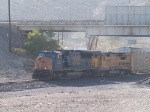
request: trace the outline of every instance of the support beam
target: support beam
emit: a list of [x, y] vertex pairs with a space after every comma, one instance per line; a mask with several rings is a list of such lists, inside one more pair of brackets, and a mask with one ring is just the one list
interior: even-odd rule
[[94, 36], [86, 36], [86, 40], [87, 50], [90, 51], [96, 51], [97, 49], [98, 37]]
[[95, 39], [95, 51], [97, 51], [97, 49], [98, 37]]
[[40, 29], [44, 30], [48, 28], [52, 29], [55, 32], [59, 32], [57, 31], [62, 32], [86, 32], [87, 35], [98, 36], [122, 36], [139, 37], [150, 37], [150, 25], [132, 25], [134, 26], [130, 25], [94, 25], [96, 24], [90, 25], [82, 25], [84, 24], [78, 25], [73, 25], [75, 24], [69, 25], [59, 25], [55, 24], [57, 25], [42, 26], [38, 25], [24, 25], [18, 26], [20, 30], [29, 30], [42, 28]]
[[60, 42], [59, 37], [59, 31], [58, 34], [58, 46], [59, 44], [59, 40]]
[[63, 31], [62, 33], [62, 47], [63, 45]]
[[86, 45], [88, 52], [90, 49], [90, 39], [88, 35], [85, 36], [86, 41]]
[[93, 47], [95, 38], [90, 38], [90, 51], [93, 51], [95, 49]]

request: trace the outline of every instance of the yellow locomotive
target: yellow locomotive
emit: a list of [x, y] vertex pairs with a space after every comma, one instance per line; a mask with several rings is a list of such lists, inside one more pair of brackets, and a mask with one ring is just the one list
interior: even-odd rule
[[128, 74], [130, 71], [130, 59], [131, 59], [130, 55], [131, 57], [130, 53], [112, 53], [110, 52], [108, 53], [94, 54], [93, 58], [92, 56], [92, 60], [93, 66], [95, 71], [100, 75], [102, 74], [103, 75], [109, 74], [110, 71], [117, 71], [119, 73], [124, 74]]

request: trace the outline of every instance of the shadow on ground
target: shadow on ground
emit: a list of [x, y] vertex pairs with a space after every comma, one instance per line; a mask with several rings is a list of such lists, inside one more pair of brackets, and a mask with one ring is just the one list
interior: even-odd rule
[[34, 89], [49, 87], [88, 87], [104, 85], [109, 85], [125, 83], [136, 82], [140, 82], [142, 80], [146, 79], [150, 77], [150, 74], [137, 74], [139, 75], [134, 75], [118, 76], [101, 77], [92, 77], [84, 78], [68, 79], [55, 80], [43, 81], [35, 81], [27, 83], [22, 83], [16, 84], [18, 83], [12, 84], [0, 85], [0, 92], [4, 92], [19, 91]]
[[67, 86], [78, 87], [93, 86], [100, 85], [115, 84], [125, 83], [134, 82], [138, 82], [142, 80], [146, 79], [150, 77], [150, 74], [136, 74], [138, 75], [133, 75], [117, 76], [101, 77], [90, 77], [86, 78], [72, 79], [68, 79], [54, 80], [46, 81], [46, 83], [52, 84], [56, 86]]

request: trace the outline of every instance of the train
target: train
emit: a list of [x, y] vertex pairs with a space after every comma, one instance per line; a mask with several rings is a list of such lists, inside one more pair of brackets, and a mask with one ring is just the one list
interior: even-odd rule
[[32, 76], [33, 79], [48, 79], [46, 80], [53, 79], [57, 79], [77, 76], [78, 77], [104, 76], [119, 75], [126, 75], [140, 73], [146, 73], [150, 72], [150, 49], [148, 48], [140, 48], [122, 47], [124, 48], [120, 48], [119, 52], [108, 52], [94, 51], [74, 50], [66, 50], [46, 51], [40, 51], [35, 61], [35, 64]]

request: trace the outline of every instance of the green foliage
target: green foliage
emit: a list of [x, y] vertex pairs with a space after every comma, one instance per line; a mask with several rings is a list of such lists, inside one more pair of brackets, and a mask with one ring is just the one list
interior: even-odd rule
[[49, 41], [52, 40], [54, 36], [55, 35], [51, 29], [48, 29], [44, 31], [41, 31], [46, 38], [48, 42]]
[[57, 40], [55, 40], [53, 39], [54, 33], [53, 34], [52, 30], [40, 31], [42, 30], [34, 30], [31, 32], [29, 32], [27, 40], [25, 42], [25, 49], [30, 53], [34, 55], [37, 55], [39, 51], [44, 50], [54, 50], [59, 49], [60, 46], [57, 44]]

